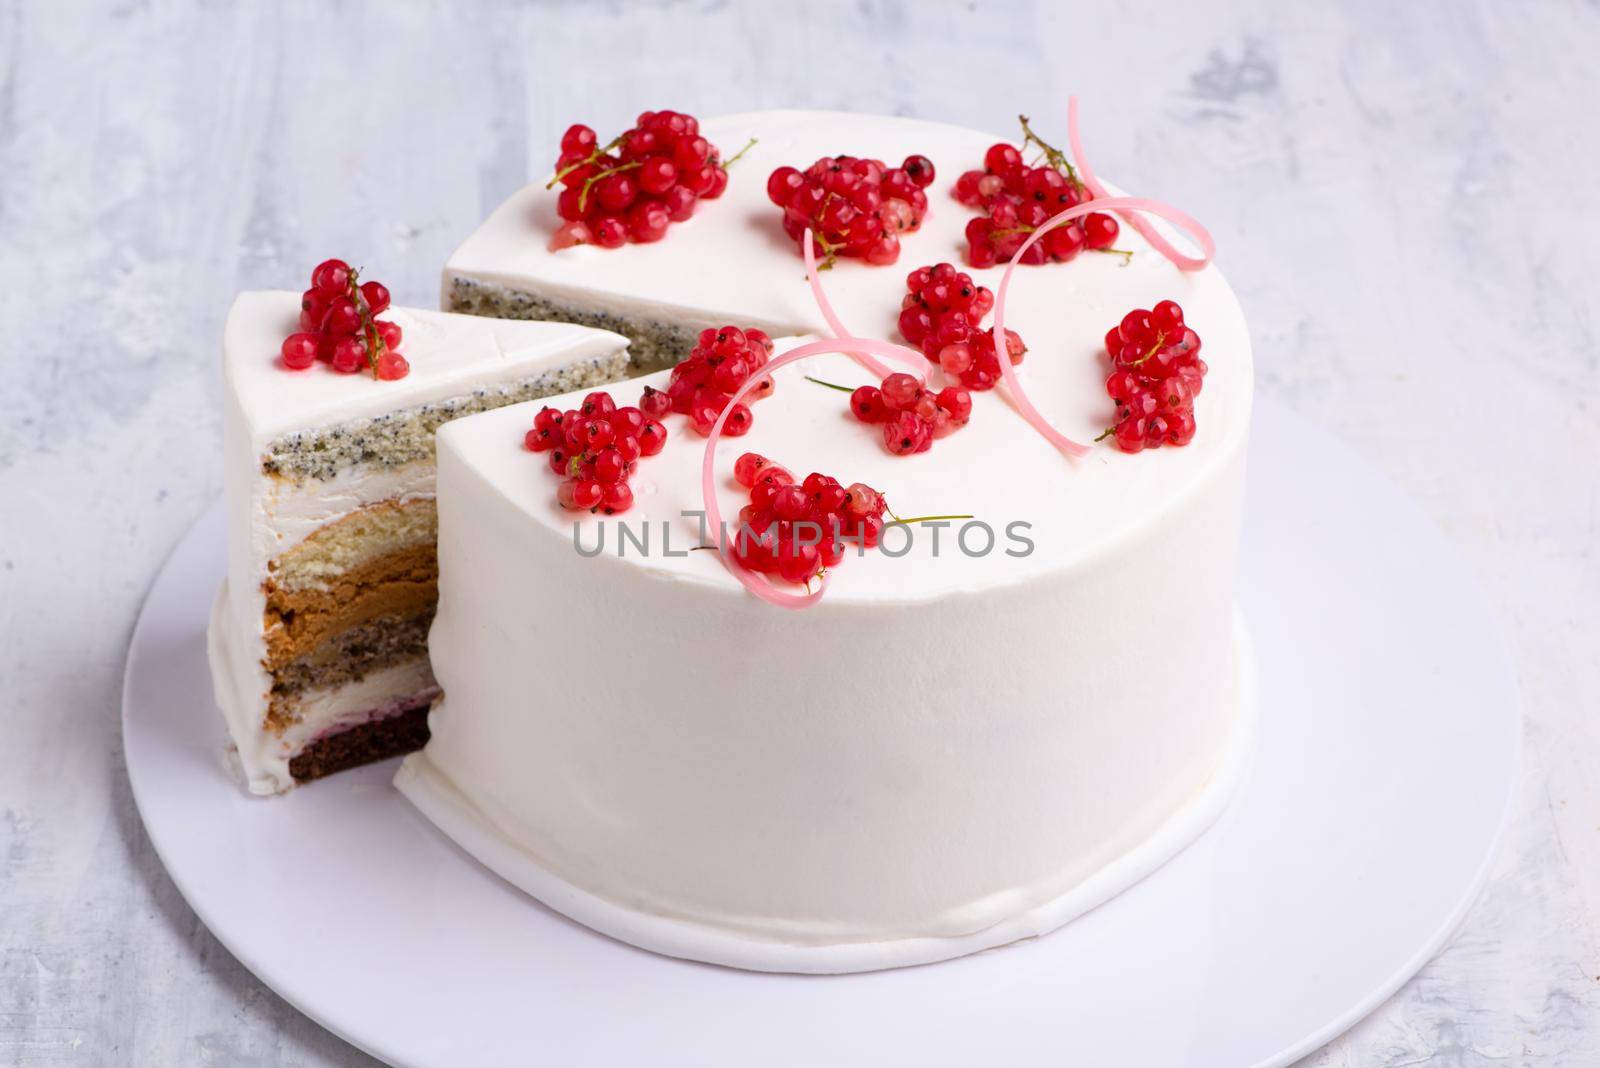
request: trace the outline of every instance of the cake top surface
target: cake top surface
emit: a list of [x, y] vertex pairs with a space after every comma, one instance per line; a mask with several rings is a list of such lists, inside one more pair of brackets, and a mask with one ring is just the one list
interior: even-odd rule
[[300, 294], [286, 291], [241, 292], [230, 309], [224, 333], [225, 384], [252, 438], [259, 442], [298, 430], [369, 418], [531, 375], [583, 358], [611, 354], [626, 346], [625, 338], [603, 331], [560, 323], [501, 320], [395, 306], [382, 314], [404, 330], [401, 351], [411, 363], [411, 373], [397, 381], [379, 381], [369, 373], [339, 374], [321, 362], [303, 371], [286, 370], [278, 358], [282, 340], [299, 329]]
[[[949, 194], [961, 171], [982, 167], [985, 150], [1001, 137], [938, 122], [837, 112], [774, 110], [706, 119], [701, 132], [727, 156], [756, 141], [729, 169], [729, 187], [719, 199], [700, 203], [692, 219], [673, 224], [662, 241], [610, 250], [584, 245], [551, 252], [546, 245], [559, 224], [555, 192], [537, 180], [512, 195], [452, 254], [444, 273], [533, 290], [630, 316], [661, 315], [759, 326], [775, 335], [828, 332], [805, 283], [805, 270], [795, 245], [780, 229], [781, 211], [767, 198], [766, 179], [781, 164], [804, 168], [818, 159], [843, 152], [880, 159], [893, 167], [912, 152], [928, 156], [938, 175], [927, 191], [931, 206], [917, 233], [902, 236], [900, 261], [886, 268], [844, 258], [823, 274], [829, 294], [846, 327], [859, 336], [899, 339], [896, 323], [908, 271], [947, 260], [994, 289], [1001, 269], [976, 270], [964, 265], [965, 227], [976, 214]], [[1069, 264], [1019, 269], [1013, 283], [1007, 323], [1032, 343], [1029, 332], [1078, 308], [1113, 317], [1098, 329], [1101, 334], [1135, 303], [1124, 303], [1126, 294], [1153, 292], [1184, 305], [1191, 283], [1126, 225], [1116, 246], [1136, 253], [1125, 266], [1121, 256], [1085, 253]], [[1177, 195], [1139, 189], [1140, 195]]]
[[[877, 426], [861, 424], [850, 414], [847, 395], [807, 381], [806, 376], [852, 386], [870, 383], [871, 376], [849, 357], [823, 354], [777, 369], [774, 395], [752, 406], [756, 424], [746, 437], [721, 439], [717, 451], [718, 501], [730, 525], [749, 496], [732, 478], [735, 460], [749, 450], [789, 467], [798, 480], [816, 470], [847, 484], [862, 481], [880, 491], [900, 517], [969, 513], [994, 533], [992, 551], [981, 528], [967, 532], [967, 553], [957, 541], [962, 520], [937, 530], [916, 526], [908, 539], [890, 532], [883, 541], [894, 554], [871, 550], [858, 559], [854, 549], [833, 573], [823, 605], [868, 601], [908, 602], [1024, 581], [1034, 575], [1091, 563], [1099, 552], [1156, 527], [1194, 491], [1215, 484], [1215, 470], [1236, 457], [1247, 436], [1250, 398], [1248, 360], [1228, 360], [1213, 368], [1198, 402], [1201, 431], [1191, 446], [1130, 455], [1102, 446], [1081, 460], [1070, 460], [1048, 443], [995, 394], [977, 394], [970, 423], [923, 454], [901, 457], [886, 452]], [[547, 467], [548, 454], [528, 452], [522, 441], [540, 407], [576, 408], [585, 392], [491, 410], [449, 423], [438, 432], [441, 470], [452, 469], [447, 494], [463, 508], [478, 509], [485, 495], [514, 509], [531, 539], [553, 539], [576, 567], [627, 567], [648, 575], [744, 592], [713, 551], [685, 551], [703, 543], [700, 519], [683, 513], [704, 511], [700, 473], [707, 443], [679, 415], [668, 416], [669, 437], [661, 454], [641, 459], [630, 481], [636, 504], [622, 516], [565, 512], [556, 501], [557, 476]], [[668, 371], [608, 387], [618, 404], [634, 404], [644, 385], [664, 388]], [[648, 532], [648, 553], [617, 554], [619, 531], [625, 524], [636, 536]], [[1242, 342], [1243, 321], [1215, 320], [1211, 326], [1220, 341]], [[1057, 363], [1095, 363], [1090, 342], [1058, 355]], [[581, 558], [573, 539], [587, 551], [602, 543], [603, 551], [593, 559]], [[787, 338], [776, 343], [779, 354], [807, 339]]]
[[[1022, 419], [1000, 390], [974, 394], [971, 423], [922, 454], [899, 458], [885, 451], [879, 429], [853, 420], [846, 395], [806, 382], [806, 373], [853, 388], [878, 381], [846, 356], [823, 356], [778, 371], [776, 395], [753, 406], [755, 425], [747, 437], [722, 441], [717, 469], [723, 515], [733, 518], [748, 496], [730, 478], [736, 456], [751, 449], [803, 476], [812, 471], [872, 485], [901, 516], [971, 513], [995, 531], [998, 549], [972, 557], [951, 546], [956, 523], [942, 534], [938, 553], [928, 532], [917, 531], [903, 557], [846, 558], [820, 604], [916, 599], [991, 587], [1091, 561], [1103, 548], [1157, 527], [1244, 449], [1252, 392], [1252, 353], [1243, 313], [1219, 269], [1181, 270], [1125, 224], [1115, 243], [1131, 257], [1084, 252], [1071, 262], [1017, 267], [1010, 282], [1004, 325], [1020, 333], [1029, 350], [1017, 372], [1035, 406], [1058, 428], [1077, 441], [1092, 441], [1113, 421], [1115, 406], [1106, 394], [1105, 336], [1129, 311], [1173, 299], [1202, 338], [1209, 371], [1194, 410], [1199, 431], [1190, 445], [1127, 455], [1106, 444], [1078, 461], [1069, 460]], [[546, 249], [558, 222], [555, 193], [536, 182], [513, 195], [452, 257], [444, 274], [494, 282], [630, 317], [760, 326], [772, 333], [828, 336], [826, 324], [807, 283], [805, 265], [766, 192], [766, 177], [779, 165], [804, 168], [819, 158], [848, 153], [896, 164], [912, 152], [930, 157], [937, 171], [922, 226], [901, 238], [900, 261], [887, 267], [844, 258], [818, 276], [845, 327], [857, 336], [901, 341], [897, 324], [908, 273], [927, 264], [953, 262], [980, 284], [997, 290], [1003, 268], [974, 269], [964, 264], [965, 227], [977, 215], [949, 193], [960, 172], [980, 167], [995, 136], [938, 123], [830, 112], [770, 111], [705, 120], [700, 130], [728, 156], [756, 141], [731, 168], [728, 189], [653, 244]], [[631, 567], [655, 576], [742, 590], [712, 551], [669, 557], [658, 550], [661, 525], [674, 527], [674, 549], [699, 542], [697, 521], [680, 513], [701, 508], [700, 466], [705, 444], [681, 416], [669, 416], [669, 444], [630, 476], [636, 505], [624, 515], [605, 519], [585, 514], [578, 522], [581, 543], [592, 547], [601, 526], [648, 526], [658, 541], [652, 554], [616, 559], [614, 528], [603, 556], [574, 565]], [[556, 476], [520, 442], [540, 405], [532, 403], [470, 417], [443, 428], [440, 449], [475, 473], [479, 488], [508, 502], [529, 519], [529, 536], [573, 541], [573, 516], [555, 503]], [[1006, 529], [1024, 522], [1035, 548], [1024, 557], [1008, 556]], [[637, 403], [641, 383], [665, 384], [662, 375], [611, 389], [618, 405]], [[1182, 249], [1191, 244], [1159, 221], [1156, 227]], [[792, 336], [778, 343], [777, 355], [800, 342]], [[577, 395], [546, 402], [573, 408]]]

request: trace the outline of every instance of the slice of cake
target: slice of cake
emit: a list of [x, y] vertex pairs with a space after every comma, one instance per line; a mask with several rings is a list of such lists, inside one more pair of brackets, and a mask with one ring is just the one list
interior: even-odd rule
[[292, 292], [250, 292], [239, 295], [228, 316], [224, 342], [224, 456], [229, 527], [228, 578], [215, 603], [207, 641], [216, 693], [251, 791], [268, 794], [358, 764], [414, 749], [427, 739], [426, 709], [440, 691], [428, 663], [426, 640], [436, 601], [434, 434], [439, 425], [459, 416], [620, 378], [627, 365], [624, 338], [600, 331], [552, 323], [512, 322], [395, 307], [383, 316], [400, 330], [409, 373], [390, 381], [365, 372], [340, 374], [322, 363], [299, 371], [284, 366], [284, 341], [299, 329], [303, 297]]
[[[622, 411], [595, 422], [578, 394], [460, 419], [440, 433], [440, 606], [429, 644], [446, 696], [432, 712], [432, 741], [403, 765], [396, 784], [465, 850], [548, 905], [619, 939], [677, 956], [763, 970], [842, 972], [935, 961], [1046, 932], [1105, 900], [1176, 854], [1220, 813], [1251, 738], [1250, 659], [1233, 596], [1253, 384], [1250, 340], [1241, 307], [1208, 256], [1168, 249], [1108, 214], [1024, 251], [1019, 246], [1066, 201], [1105, 198], [1038, 143], [1023, 146], [1044, 161], [1026, 175], [1018, 152], [977, 131], [888, 117], [773, 111], [707, 121], [697, 129], [723, 150], [754, 142], [688, 217], [657, 233], [649, 200], [600, 216], [584, 198], [610, 181], [602, 212], [668, 171], [657, 159], [598, 160], [592, 131], [569, 130], [559, 168], [583, 182], [560, 193], [536, 184], [511, 197], [450, 259], [443, 282], [448, 307], [496, 315], [570, 318], [627, 333], [641, 363], [690, 363], [610, 390]], [[888, 359], [888, 341], [909, 343], [887, 378], [843, 357], [731, 328], [816, 335], [830, 328], [794, 241], [808, 182], [816, 182], [816, 225], [845, 227], [818, 250], [834, 261], [818, 276], [854, 343]], [[1003, 260], [1031, 255], [1010, 277], [1003, 312], [1027, 348], [1012, 354], [1017, 388], [995, 389], [993, 336], [970, 329], [992, 323]], [[895, 242], [869, 227], [851, 238], [857, 179], [832, 176], [842, 168], [894, 190]], [[717, 531], [700, 529], [708, 492], [727, 521], [777, 536], [773, 543], [719, 551]], [[655, 112], [617, 141], [625, 151], [660, 141]], [[708, 460], [705, 436], [721, 413], [731, 438]], [[822, 526], [822, 547], [801, 543], [801, 520]], [[883, 528], [895, 514], [943, 519]]]

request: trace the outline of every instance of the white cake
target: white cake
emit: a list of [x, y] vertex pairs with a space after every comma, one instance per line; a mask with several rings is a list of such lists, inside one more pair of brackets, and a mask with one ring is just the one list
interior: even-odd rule
[[[743, 502], [728, 473], [741, 450], [880, 488], [899, 514], [970, 513], [996, 533], [996, 550], [967, 556], [946, 528], [936, 557], [930, 529], [919, 528], [908, 552], [847, 558], [815, 608], [788, 612], [750, 596], [713, 552], [694, 551], [704, 443], [675, 416], [666, 450], [640, 463], [628, 525], [652, 531], [652, 552], [616, 556], [616, 519], [573, 518], [555, 505], [555, 477], [521, 443], [539, 404], [518, 405], [452, 422], [439, 433], [440, 608], [429, 642], [444, 696], [431, 715], [432, 741], [404, 763], [397, 785], [465, 850], [548, 905], [613, 936], [668, 954], [755, 969], [834, 973], [934, 961], [1048, 931], [1123, 888], [1190, 842], [1221, 809], [1249, 744], [1251, 663], [1232, 603], [1253, 376], [1245, 318], [1217, 269], [1181, 272], [1125, 227], [1118, 245], [1135, 253], [1016, 270], [1005, 319], [1030, 346], [1019, 372], [1036, 404], [1071, 436], [1088, 441], [1111, 421], [1102, 339], [1127, 311], [1173, 298], [1203, 337], [1209, 369], [1191, 445], [1129, 456], [1105, 447], [1070, 461], [1021, 420], [998, 392], [976, 395], [972, 423], [919, 456], [895, 457], [848, 412], [843, 395], [805, 381], [802, 373], [855, 387], [873, 380], [845, 356], [825, 356], [781, 370], [748, 438], [722, 444], [716, 474], [726, 515]], [[893, 161], [920, 151], [938, 166], [929, 216], [893, 268], [843, 261], [823, 279], [844, 323], [857, 335], [898, 340], [894, 325], [910, 269], [959, 257], [968, 212], [947, 195], [958, 172], [980, 165], [993, 136], [930, 123], [827, 113], [769, 112], [705, 122], [706, 136], [725, 149], [759, 140], [734, 167], [729, 191], [653, 245], [547, 251], [555, 195], [533, 185], [512, 197], [450, 260], [443, 283], [448, 304], [502, 314], [563, 315], [616, 328], [645, 353], [670, 353], [701, 326], [731, 323], [812, 336], [826, 329], [764, 188], [771, 169], [845, 151]], [[603, 555], [584, 558], [573, 542], [592, 549], [602, 523], [612, 532]], [[1020, 521], [1033, 548], [1023, 556], [1007, 528]], [[611, 390], [633, 404], [641, 382]], [[998, 270], [972, 273], [993, 288]]]
[[289, 372], [277, 357], [284, 338], [296, 331], [301, 295], [289, 292], [241, 293], [228, 315], [224, 343], [224, 455], [229, 522], [228, 577], [214, 606], [208, 641], [215, 693], [251, 791], [271, 794], [339, 768], [413, 748], [425, 737], [424, 712], [438, 691], [426, 657], [425, 638], [434, 603], [434, 427], [454, 416], [616, 378], [626, 365], [624, 338], [581, 327], [539, 322], [504, 322], [462, 315], [394, 308], [383, 315], [401, 326], [412, 373], [398, 381], [380, 381], [367, 374], [339, 375], [324, 365]]

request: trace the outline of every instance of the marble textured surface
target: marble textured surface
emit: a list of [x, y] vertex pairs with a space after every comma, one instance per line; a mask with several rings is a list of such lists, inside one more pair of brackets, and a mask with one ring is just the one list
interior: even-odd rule
[[1390, 1001], [1306, 1065], [1600, 1064], [1600, 560], [1600, 252], [1591, 107], [1600, 96], [1600, 7], [1593, 2], [1286, 5], [1264, 0], [1058, 5], [819, 1], [781, 7], [692, 2], [220, 5], [183, 0], [73, 5], [0, 0], [0, 723], [0, 1064], [371, 1064], [267, 991], [223, 950], [182, 902], [142, 833], [121, 765], [117, 707], [124, 650], [143, 592], [177, 537], [220, 490], [218, 336], [233, 291], [290, 285], [330, 251], [376, 266], [401, 302], [431, 304], [444, 256], [505, 193], [548, 167], [558, 133], [574, 118], [617, 129], [641, 106], [668, 104], [703, 114], [793, 104], [926, 116], [1006, 132], [1020, 109], [1059, 129], [1066, 91], [1080, 92], [1096, 163], [1125, 187], [1176, 201], [1211, 225], [1256, 331], [1261, 387], [1353, 441], [1415, 496], [1475, 564], [1501, 614], [1521, 670], [1529, 744], [1514, 826], [1490, 885], [1453, 942]]

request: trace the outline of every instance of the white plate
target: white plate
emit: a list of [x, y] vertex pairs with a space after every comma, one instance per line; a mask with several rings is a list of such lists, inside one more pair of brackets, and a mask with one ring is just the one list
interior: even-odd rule
[[248, 968], [313, 1019], [377, 1056], [401, 1065], [572, 1063], [603, 1065], [1284, 1064], [1330, 1040], [1397, 989], [1449, 937], [1483, 882], [1509, 806], [1520, 741], [1518, 699], [1509, 655], [1478, 586], [1450, 545], [1391, 483], [1334, 441], [1272, 403], [1257, 403], [1240, 598], [1261, 662], [1258, 753], [1233, 805], [1193, 847], [1112, 901], [1048, 937], [929, 967], [830, 978], [753, 974], [659, 957], [601, 937], [543, 908], [482, 869], [441, 836], [389, 786], [395, 762], [344, 773], [275, 801], [250, 798], [226, 776], [222, 722], [212, 706], [202, 633], [224, 569], [224, 514], [214, 507], [189, 532], [157, 578], [132, 639], [124, 690], [124, 739], [132, 788], [154, 845], [194, 911]]

